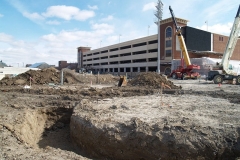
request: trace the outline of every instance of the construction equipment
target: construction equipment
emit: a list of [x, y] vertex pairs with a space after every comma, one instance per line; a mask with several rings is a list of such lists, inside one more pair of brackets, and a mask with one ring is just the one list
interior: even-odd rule
[[119, 87], [126, 86], [127, 84], [127, 77], [125, 76], [120, 76], [120, 78], [118, 84]]
[[237, 75], [237, 73], [233, 72], [231, 65], [229, 63], [231, 57], [235, 48], [238, 38], [240, 30], [240, 4], [233, 24], [232, 28], [227, 44], [222, 58], [221, 63], [217, 63], [216, 66], [214, 66], [212, 70], [208, 72], [207, 80], [214, 80], [212, 81], [216, 84], [220, 84], [224, 81], [226, 80], [234, 82], [239, 85], [240, 85], [240, 75]]
[[186, 66], [186, 68], [184, 68], [183, 61], [181, 58], [181, 66], [177, 66], [179, 67], [177, 69], [172, 71], [170, 75], [172, 78], [176, 79], [180, 78], [182, 79], [186, 79], [190, 78], [192, 79], [196, 79], [201, 75], [197, 72], [194, 72], [193, 69], [200, 69], [200, 67], [199, 65], [191, 64], [191, 63], [188, 52], [186, 46], [186, 45], [181, 32], [181, 28], [179, 26], [178, 28], [177, 22], [176, 20], [172, 9], [170, 5], [169, 8], [169, 9], [172, 16], [172, 19], [175, 25], [176, 30], [176, 34], [178, 37], [179, 42], [181, 50], [183, 54], [183, 58], [185, 62]]

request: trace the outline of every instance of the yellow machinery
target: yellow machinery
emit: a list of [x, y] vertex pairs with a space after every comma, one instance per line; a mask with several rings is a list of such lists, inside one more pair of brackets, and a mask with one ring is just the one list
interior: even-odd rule
[[127, 77], [125, 76], [120, 76], [120, 78], [118, 84], [119, 87], [124, 86], [128, 85], [127, 84]]

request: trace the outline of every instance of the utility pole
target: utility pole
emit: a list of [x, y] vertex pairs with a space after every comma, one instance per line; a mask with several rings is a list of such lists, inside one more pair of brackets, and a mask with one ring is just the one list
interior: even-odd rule
[[158, 0], [157, 5], [155, 6], [157, 10], [156, 9], [155, 16], [157, 17], [158, 21], [156, 22], [158, 26], [158, 58], [157, 67], [157, 71], [160, 75], [160, 43], [161, 45], [160, 40], [160, 21], [162, 20], [163, 8], [163, 2], [162, 4], [161, 0]]

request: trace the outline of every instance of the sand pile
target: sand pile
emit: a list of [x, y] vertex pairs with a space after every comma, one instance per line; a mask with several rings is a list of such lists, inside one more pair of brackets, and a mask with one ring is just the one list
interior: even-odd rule
[[155, 72], [144, 72], [146, 73], [141, 73], [134, 78], [130, 81], [129, 80], [129, 84], [130, 84], [134, 86], [148, 86], [150, 87], [157, 88], [161, 87], [162, 82], [163, 83], [168, 86], [172, 88], [170, 89], [178, 89], [179, 87], [173, 84], [173, 82], [167, 79], [167, 77], [161, 74], [159, 74]]

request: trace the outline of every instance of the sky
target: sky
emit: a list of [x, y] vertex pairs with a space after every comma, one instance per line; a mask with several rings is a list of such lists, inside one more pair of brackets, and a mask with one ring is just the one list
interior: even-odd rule
[[[155, 6], [158, 0], [38, 0], [0, 0], [0, 59], [8, 65], [16, 67], [22, 67], [28, 64], [32, 64], [40, 62], [45, 62], [49, 64], [58, 66], [58, 61], [64, 60], [69, 63], [73, 63], [77, 62], [77, 47], [84, 46], [91, 47], [91, 49], [95, 49], [106, 46], [151, 35], [157, 34], [157, 27], [154, 22], [157, 20], [154, 14], [156, 10]], [[211, 32], [229, 36], [233, 22], [240, 4], [239, 0], [162, 0], [163, 5], [163, 19], [170, 18], [169, 6], [171, 6], [176, 17], [188, 20], [188, 26]]]

